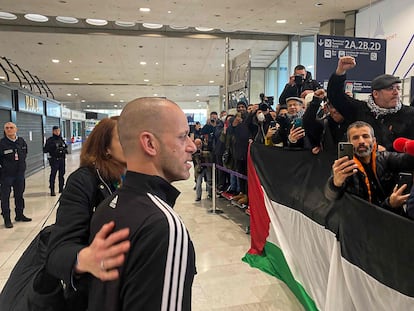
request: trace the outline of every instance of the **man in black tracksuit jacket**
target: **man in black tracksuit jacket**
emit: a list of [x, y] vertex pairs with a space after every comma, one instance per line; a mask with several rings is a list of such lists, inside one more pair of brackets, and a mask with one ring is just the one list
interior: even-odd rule
[[49, 187], [51, 192], [51, 196], [55, 196], [55, 180], [57, 172], [59, 172], [58, 178], [59, 182], [59, 193], [61, 193], [63, 189], [64, 185], [65, 163], [65, 159], [67, 152], [67, 146], [60, 134], [61, 132], [59, 126], [53, 126], [53, 135], [48, 138], [43, 149], [43, 153], [50, 153], [48, 158], [51, 169], [49, 181]]
[[11, 122], [7, 122], [4, 126], [5, 137], [0, 140], [0, 163], [1, 171], [0, 175], [1, 193], [1, 206], [2, 214], [6, 228], [12, 228], [13, 226], [10, 217], [10, 208], [9, 201], [11, 192], [11, 188], [13, 188], [16, 215], [15, 220], [24, 222], [31, 221], [31, 219], [25, 216], [23, 212], [25, 205], [23, 195], [25, 188], [25, 173], [26, 167], [27, 145], [23, 138], [17, 136], [17, 128], [15, 124]]
[[[116, 229], [128, 227], [130, 231], [129, 239], [131, 246], [124, 265], [120, 269], [120, 278], [116, 281], [102, 282], [95, 278], [90, 282], [88, 311], [103, 310], [167, 310], [171, 311], [180, 310], [187, 311], [191, 310], [191, 288], [195, 272], [195, 256], [193, 244], [183, 222], [173, 208], [180, 192], [169, 183], [190, 178], [191, 156], [196, 150], [195, 146], [188, 134], [189, 130], [186, 116], [174, 102], [160, 98], [140, 98], [131, 102], [123, 109], [119, 121], [119, 135], [127, 163], [128, 170], [121, 188], [100, 204], [93, 216], [91, 224], [91, 241], [104, 223], [114, 219]], [[103, 259], [100, 264], [102, 269], [111, 264]]]

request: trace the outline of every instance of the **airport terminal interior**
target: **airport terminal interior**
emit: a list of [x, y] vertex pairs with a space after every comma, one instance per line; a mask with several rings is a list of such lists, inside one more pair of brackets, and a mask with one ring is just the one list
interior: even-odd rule
[[[314, 1], [306, 0], [206, 1], [127, 0], [116, 2], [104, 0], [43, 0], [31, 1], [1, 0], [0, 8], [0, 126], [12, 120], [18, 127], [17, 135], [23, 137], [28, 145], [25, 199], [25, 216], [32, 218], [31, 222], [15, 222], [13, 194], [10, 205], [13, 227], [6, 229], [0, 217], [0, 290], [4, 287], [15, 264], [42, 227], [55, 222], [55, 205], [60, 196], [50, 196], [49, 181], [50, 167], [42, 146], [57, 125], [70, 151], [66, 159], [66, 179], [78, 166], [82, 145], [95, 126], [104, 118], [119, 115], [127, 103], [138, 97], [162, 97], [176, 102], [185, 113], [192, 132], [199, 121], [201, 126], [211, 124], [210, 112], [236, 114], [238, 104], [266, 104], [264, 109], [277, 110], [279, 99], [289, 81], [294, 81], [295, 65], [302, 64], [305, 72], [295, 88], [306, 80], [316, 82], [325, 90], [341, 56], [354, 56], [357, 66], [348, 72], [344, 90], [355, 99], [367, 100], [371, 91], [371, 81], [375, 76], [388, 73], [399, 77], [401, 84], [398, 95], [405, 106], [414, 106], [414, 38], [412, 23], [414, 0], [336, 0]], [[414, 287], [395, 278], [390, 282], [375, 278], [359, 266], [350, 273], [347, 259], [341, 257], [341, 245], [337, 235], [321, 222], [310, 223], [313, 213], [298, 213], [288, 208], [284, 218], [274, 213], [269, 228], [256, 227], [257, 232], [268, 230], [260, 236], [263, 249], [273, 243], [280, 255], [269, 260], [276, 270], [288, 271], [289, 283], [258, 269], [242, 260], [254, 243], [250, 228], [249, 203], [239, 204], [224, 192], [209, 194], [203, 182], [201, 200], [197, 200], [192, 167], [190, 179], [172, 184], [181, 192], [175, 208], [187, 227], [195, 248], [197, 274], [193, 282], [192, 311], [205, 311], [388, 310], [398, 310], [387, 306], [413, 306]], [[265, 196], [262, 210], [282, 206]], [[286, 240], [280, 241], [275, 231], [276, 223], [286, 234]], [[375, 284], [365, 285], [359, 271]], [[259, 181], [256, 189], [259, 194], [265, 187]], [[247, 172], [231, 172], [245, 179]], [[364, 308], [375, 301], [376, 309]], [[313, 234], [325, 234], [321, 241]], [[299, 253], [291, 252], [297, 246]], [[398, 91], [391, 85], [391, 91]]]

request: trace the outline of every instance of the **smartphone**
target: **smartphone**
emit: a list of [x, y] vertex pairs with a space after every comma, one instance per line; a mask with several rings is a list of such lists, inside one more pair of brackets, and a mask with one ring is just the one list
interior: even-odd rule
[[344, 156], [348, 156], [348, 159], [353, 159], [354, 152], [352, 143], [346, 142], [339, 142], [338, 145], [338, 159], [344, 157]]
[[404, 184], [408, 185], [407, 186], [403, 193], [404, 194], [409, 194], [411, 190], [411, 188], [413, 184], [413, 177], [412, 173], [408, 173], [400, 172], [398, 178], [398, 188], [399, 188]]
[[296, 118], [295, 120], [294, 118], [293, 124], [295, 128], [301, 127], [303, 126], [302, 123], [302, 119], [300, 118]]
[[270, 121], [270, 123], [269, 127], [273, 128], [276, 127], [276, 121]]

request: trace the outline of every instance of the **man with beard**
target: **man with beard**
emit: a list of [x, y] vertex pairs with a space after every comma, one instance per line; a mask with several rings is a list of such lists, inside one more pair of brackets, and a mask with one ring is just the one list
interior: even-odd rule
[[396, 184], [398, 173], [403, 172], [409, 172], [414, 170], [414, 157], [408, 154], [385, 151], [381, 152], [377, 151], [377, 144], [373, 129], [368, 123], [361, 121], [356, 121], [349, 126], [347, 132], [348, 141], [353, 144], [354, 157], [350, 160], [347, 155], [334, 161], [332, 168], [333, 175], [330, 177], [325, 188], [325, 195], [327, 199], [332, 200], [338, 199], [346, 192], [356, 195], [368, 201], [373, 204], [380, 206], [401, 215], [405, 214], [403, 207], [409, 196], [409, 194], [404, 195], [403, 192], [408, 185], [403, 184], [400, 188]]
[[360, 120], [368, 123], [373, 127], [377, 137], [377, 141], [378, 145], [385, 147], [386, 150], [394, 151], [392, 144], [395, 139], [399, 137], [414, 139], [414, 107], [406, 106], [401, 103], [401, 80], [397, 77], [387, 74], [380, 75], [372, 80], [371, 85], [371, 93], [367, 101], [362, 101], [348, 96], [344, 91], [344, 84], [346, 80], [346, 72], [356, 66], [355, 58], [350, 56], [339, 57], [337, 68], [330, 78], [327, 90], [327, 95], [334, 108], [350, 123]]
[[277, 116], [276, 121], [279, 125], [279, 127], [272, 137], [272, 144], [278, 144], [282, 143], [284, 147], [300, 148], [304, 148], [304, 141], [305, 131], [303, 127], [300, 123], [295, 124], [295, 120], [301, 121], [304, 113], [303, 106], [303, 100], [298, 97], [291, 97], [286, 99], [287, 105], [287, 114], [283, 116]]

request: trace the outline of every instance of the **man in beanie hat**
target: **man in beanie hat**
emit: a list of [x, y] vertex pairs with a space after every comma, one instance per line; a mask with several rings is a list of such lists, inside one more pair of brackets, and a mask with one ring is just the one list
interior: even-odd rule
[[49, 153], [48, 159], [51, 169], [49, 181], [50, 192], [51, 196], [55, 196], [55, 179], [58, 171], [59, 173], [58, 179], [59, 181], [59, 193], [61, 193], [63, 189], [64, 185], [65, 163], [65, 157], [67, 153], [67, 146], [61, 136], [61, 131], [59, 126], [53, 126], [52, 131], [53, 135], [47, 139], [46, 143], [43, 149], [44, 153]]
[[394, 151], [392, 144], [394, 140], [399, 137], [414, 139], [414, 107], [406, 106], [401, 103], [400, 92], [400, 87], [401, 79], [392, 75], [384, 74], [377, 77], [372, 80], [371, 87], [372, 91], [367, 101], [363, 101], [352, 98], [344, 93], [344, 83], [346, 79], [346, 72], [356, 66], [355, 58], [348, 56], [344, 56], [339, 59], [336, 71], [330, 78], [327, 91], [328, 97], [334, 108], [338, 110], [348, 122], [363, 121], [368, 123], [372, 126], [377, 137], [378, 144], [388, 150]]

